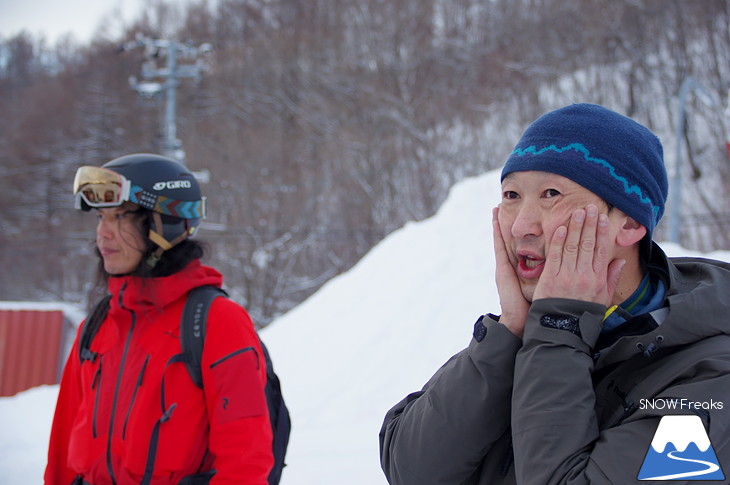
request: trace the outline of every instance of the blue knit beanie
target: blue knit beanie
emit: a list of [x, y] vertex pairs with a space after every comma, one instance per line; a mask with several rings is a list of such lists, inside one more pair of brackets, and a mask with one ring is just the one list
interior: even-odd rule
[[520, 171], [542, 171], [561, 175], [583, 186], [646, 227], [649, 240], [663, 214], [668, 190], [667, 176], [663, 160], [663, 150], [659, 139], [647, 128], [629, 118], [597, 105], [589, 104], [576, 104], [542, 115], [529, 126], [507, 160], [501, 175], [502, 180], [510, 173]]

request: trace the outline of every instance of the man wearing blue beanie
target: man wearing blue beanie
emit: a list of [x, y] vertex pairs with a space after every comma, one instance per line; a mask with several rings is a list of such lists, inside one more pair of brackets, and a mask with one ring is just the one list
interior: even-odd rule
[[545, 114], [528, 127], [502, 169], [502, 202], [493, 212], [496, 279], [502, 314], [480, 316], [468, 347], [450, 359], [419, 392], [412, 393], [388, 412], [380, 433], [381, 465], [391, 485], [622, 484], [682, 479], [727, 481], [730, 463], [730, 263], [697, 258], [668, 258], [652, 238], [667, 199], [667, 181], [661, 143], [645, 126], [615, 112], [593, 104], [576, 104]]

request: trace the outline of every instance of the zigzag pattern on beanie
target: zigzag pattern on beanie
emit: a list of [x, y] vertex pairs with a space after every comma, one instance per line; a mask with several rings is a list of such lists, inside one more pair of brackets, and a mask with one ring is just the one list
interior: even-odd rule
[[668, 181], [663, 159], [663, 149], [660, 141], [649, 129], [627, 117], [598, 105], [583, 103], [568, 106], [542, 115], [527, 128], [506, 162], [502, 172], [502, 180], [512, 172], [527, 171], [541, 171], [563, 176], [586, 188], [646, 227], [648, 238], [652, 238], [654, 230], [663, 214], [668, 192]]
[[630, 183], [627, 178], [618, 174], [615, 167], [607, 161], [600, 158], [592, 157], [589, 150], [582, 143], [572, 143], [561, 148], [553, 145], [538, 149], [535, 145], [524, 148], [517, 148], [510, 153], [510, 156], [518, 156], [531, 155], [538, 156], [547, 151], [553, 151], [557, 153], [561, 153], [569, 150], [573, 150], [583, 155], [585, 161], [598, 164], [606, 168], [609, 175], [622, 184], [627, 195], [636, 195], [641, 202], [650, 205], [657, 223], [659, 219], [660, 207], [654, 204], [650, 198], [643, 193], [642, 189], [638, 185]]

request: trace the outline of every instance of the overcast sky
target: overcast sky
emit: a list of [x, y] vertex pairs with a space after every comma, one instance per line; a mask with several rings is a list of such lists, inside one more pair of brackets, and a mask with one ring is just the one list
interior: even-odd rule
[[43, 34], [52, 43], [60, 36], [67, 33], [72, 33], [78, 42], [83, 43], [89, 41], [103, 18], [108, 17], [120, 18], [127, 22], [136, 19], [144, 0], [0, 0], [0, 37], [9, 38], [24, 30], [36, 35]]

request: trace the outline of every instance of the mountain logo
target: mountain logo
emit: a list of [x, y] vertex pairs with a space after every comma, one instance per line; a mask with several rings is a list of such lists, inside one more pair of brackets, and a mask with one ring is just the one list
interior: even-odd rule
[[725, 477], [716, 456], [708, 435], [699, 416], [695, 415], [669, 415], [662, 417], [645, 457], [637, 479], [661, 481], [694, 479], [695, 480], [724, 480]]

